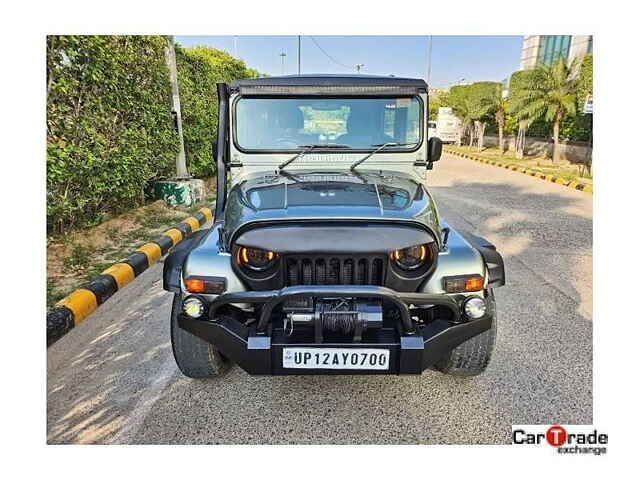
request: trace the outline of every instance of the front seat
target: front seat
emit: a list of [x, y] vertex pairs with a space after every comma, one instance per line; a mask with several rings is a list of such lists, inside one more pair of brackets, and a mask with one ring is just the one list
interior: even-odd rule
[[394, 141], [392, 138], [384, 133], [379, 125], [376, 125], [375, 118], [371, 113], [353, 109], [347, 119], [346, 126], [347, 132], [336, 139], [337, 143], [349, 145], [353, 148], [368, 148], [375, 144], [381, 144]]

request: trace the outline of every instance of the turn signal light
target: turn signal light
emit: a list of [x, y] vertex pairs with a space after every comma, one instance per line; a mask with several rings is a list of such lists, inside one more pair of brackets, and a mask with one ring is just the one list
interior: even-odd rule
[[194, 293], [222, 294], [226, 289], [226, 279], [223, 277], [211, 277], [199, 276], [197, 277], [189, 277], [184, 280], [185, 287], [188, 292]]
[[484, 277], [477, 275], [466, 275], [462, 276], [444, 277], [443, 282], [446, 293], [456, 293], [482, 291], [484, 287]]
[[204, 280], [199, 278], [189, 278], [185, 280], [185, 285], [188, 292], [195, 293], [204, 293], [205, 287]]

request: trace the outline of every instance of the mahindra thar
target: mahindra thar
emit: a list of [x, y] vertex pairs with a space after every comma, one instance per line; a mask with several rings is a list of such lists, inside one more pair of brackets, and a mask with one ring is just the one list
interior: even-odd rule
[[421, 374], [427, 367], [449, 374], [472, 376], [486, 370], [496, 339], [496, 304], [493, 289], [505, 284], [504, 260], [490, 242], [469, 233], [455, 230], [441, 219], [425, 179], [442, 152], [441, 140], [428, 136], [428, 90], [424, 80], [366, 75], [301, 75], [241, 80], [217, 86], [219, 119], [213, 152], [217, 168], [217, 197], [213, 224], [179, 244], [164, 262], [163, 287], [174, 294], [171, 322], [171, 338], [176, 364], [187, 377], [211, 377], [221, 374], [232, 362], [254, 375], [347, 374]]

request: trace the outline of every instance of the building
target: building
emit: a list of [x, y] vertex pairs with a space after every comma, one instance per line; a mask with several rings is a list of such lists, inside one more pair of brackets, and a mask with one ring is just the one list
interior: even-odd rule
[[529, 36], [524, 36], [521, 57], [520, 70], [532, 69], [541, 64], [549, 65], [553, 63], [557, 58], [562, 57], [571, 61], [577, 57], [592, 53], [593, 36], [549, 35], [531, 35]]

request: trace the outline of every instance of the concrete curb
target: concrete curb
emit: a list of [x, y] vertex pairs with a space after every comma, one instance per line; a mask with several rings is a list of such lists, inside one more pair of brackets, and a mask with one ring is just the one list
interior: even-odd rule
[[544, 180], [578, 190], [583, 192], [592, 194], [593, 190], [592, 185], [580, 183], [563, 178], [550, 175], [539, 172], [523, 167], [516, 165], [489, 160], [463, 153], [458, 152], [444, 148], [443, 151], [449, 154], [479, 162], [526, 174]]
[[121, 262], [116, 263], [105, 270], [95, 279], [89, 283], [80, 287], [58, 302], [47, 314], [47, 346], [49, 346], [66, 334], [74, 327], [82, 322], [105, 301], [155, 263], [173, 247], [213, 218], [214, 208], [202, 207], [198, 212], [166, 231], [158, 237], [142, 245]]

